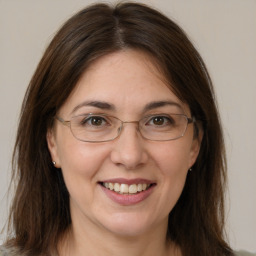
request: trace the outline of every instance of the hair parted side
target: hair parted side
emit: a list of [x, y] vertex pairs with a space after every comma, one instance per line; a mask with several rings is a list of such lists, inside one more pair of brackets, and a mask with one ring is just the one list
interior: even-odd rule
[[9, 225], [9, 232], [15, 236], [8, 239], [7, 244], [18, 247], [29, 255], [35, 255], [48, 254], [55, 249], [60, 238], [70, 226], [71, 220], [69, 209], [69, 195], [64, 183], [61, 171], [55, 169], [47, 147], [46, 136], [47, 131], [52, 128], [55, 116], [57, 112], [71, 93], [83, 73], [92, 62], [103, 55], [128, 48], [144, 51], [153, 57], [158, 68], [162, 71], [172, 90], [180, 99], [189, 105], [192, 115], [196, 118], [204, 134], [199, 155], [197, 161], [193, 167], [193, 172], [189, 172], [183, 192], [179, 200], [169, 216], [168, 238], [177, 243], [181, 248], [183, 255], [195, 256], [216, 255], [234, 255], [225, 241], [224, 226], [224, 191], [226, 179], [226, 164], [223, 137], [211, 81], [206, 68], [202, 59], [185, 34], [176, 24], [159, 12], [144, 5], [136, 3], [120, 3], [113, 7], [103, 4], [95, 4], [84, 9], [69, 19], [57, 33], [46, 50], [33, 76], [28, 88], [23, 102], [13, 157], [13, 179], [17, 179], [17, 187], [10, 214]]

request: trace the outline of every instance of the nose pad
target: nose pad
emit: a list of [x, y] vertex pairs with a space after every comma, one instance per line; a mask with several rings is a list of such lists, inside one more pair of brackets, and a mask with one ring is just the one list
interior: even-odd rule
[[116, 137], [119, 137], [121, 133], [123, 128], [123, 124], [119, 127], [118, 128], [118, 136]]
[[148, 157], [147, 153], [145, 149], [144, 140], [141, 136], [138, 127], [135, 125], [129, 125], [127, 126], [122, 126], [118, 128], [119, 135], [117, 139], [114, 141], [113, 148], [111, 154], [111, 159], [113, 163], [124, 166], [127, 170], [135, 169], [140, 166], [146, 163], [148, 158]]

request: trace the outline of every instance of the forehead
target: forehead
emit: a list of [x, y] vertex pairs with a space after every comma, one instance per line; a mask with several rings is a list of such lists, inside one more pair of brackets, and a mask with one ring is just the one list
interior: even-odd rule
[[175, 94], [171, 91], [170, 86], [156, 64], [153, 58], [143, 52], [132, 50], [125, 50], [106, 55], [94, 61], [84, 73], [78, 82], [75, 88], [68, 99], [66, 101], [62, 109], [63, 109], [70, 114], [76, 107], [84, 102], [88, 102], [93, 101], [110, 103], [117, 109], [121, 111], [138, 111], [152, 102], [163, 101], [171, 101], [181, 105], [185, 113], [187, 112], [187, 106], [179, 100]]

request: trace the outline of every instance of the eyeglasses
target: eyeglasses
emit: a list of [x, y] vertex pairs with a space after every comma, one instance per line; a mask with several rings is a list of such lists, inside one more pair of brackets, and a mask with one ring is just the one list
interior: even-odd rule
[[183, 114], [165, 114], [149, 115], [144, 117], [138, 121], [122, 121], [116, 117], [104, 114], [97, 114], [89, 113], [91, 114], [80, 115], [72, 117], [70, 121], [66, 121], [56, 115], [56, 119], [64, 125], [68, 126], [72, 133], [75, 138], [81, 141], [94, 143], [111, 141], [115, 139], [120, 135], [125, 123], [126, 124], [129, 123], [137, 124], [138, 129], [141, 135], [145, 139], [155, 141], [166, 141], [173, 140], [183, 137], [187, 129], [188, 124], [193, 123], [196, 121], [194, 117], [190, 118]]

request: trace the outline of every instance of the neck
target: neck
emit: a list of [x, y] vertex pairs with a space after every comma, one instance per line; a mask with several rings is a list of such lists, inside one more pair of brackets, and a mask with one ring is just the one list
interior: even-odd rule
[[163, 227], [159, 226], [145, 233], [134, 236], [121, 236], [117, 234], [114, 234], [106, 230], [98, 228], [91, 229], [90, 225], [83, 229], [81, 225], [76, 226], [75, 222], [73, 225], [59, 244], [59, 256], [66, 256], [96, 255], [101, 256], [126, 256], [130, 255], [135, 256], [181, 256], [179, 249], [171, 242], [166, 239], [167, 224]]

